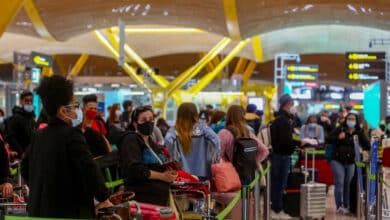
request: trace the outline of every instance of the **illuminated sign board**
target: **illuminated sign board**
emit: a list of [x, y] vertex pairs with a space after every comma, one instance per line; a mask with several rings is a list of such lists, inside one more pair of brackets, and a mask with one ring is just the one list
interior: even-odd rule
[[39, 83], [41, 74], [41, 70], [42, 69], [38, 68], [35, 67], [31, 69], [31, 79], [32, 83]]
[[290, 72], [292, 73], [287, 73], [286, 79], [290, 81], [317, 81], [318, 79], [318, 73], [306, 73], [294, 72]]
[[352, 100], [363, 100], [364, 98], [364, 93], [362, 92], [353, 92], [349, 94], [349, 99]]
[[53, 58], [51, 56], [35, 52], [32, 52], [31, 54], [31, 58], [32, 64], [36, 66], [37, 67], [52, 67], [53, 65]]
[[337, 109], [341, 108], [340, 107], [340, 105], [338, 104], [325, 104], [324, 107], [326, 110]]
[[352, 80], [376, 80], [385, 79], [385, 71], [386, 65], [385, 61], [386, 53], [382, 52], [347, 52], [346, 55], [346, 75], [347, 79]]
[[378, 73], [360, 73], [356, 72], [358, 73], [347, 73], [347, 79], [352, 80], [378, 80], [385, 79], [385, 74], [384, 72]]
[[385, 69], [385, 62], [367, 62], [357, 63], [353, 62], [351, 63], [347, 63], [347, 69], [351, 71], [361, 70], [374, 69]]
[[349, 60], [355, 61], [372, 60], [370, 61], [384, 60], [386, 56], [386, 53], [384, 52], [347, 52], [346, 55], [346, 59]]
[[309, 73], [318, 73], [319, 70], [318, 65], [311, 65], [295, 64], [293, 65], [287, 65], [286, 70], [287, 68], [287, 72], [292, 72]]

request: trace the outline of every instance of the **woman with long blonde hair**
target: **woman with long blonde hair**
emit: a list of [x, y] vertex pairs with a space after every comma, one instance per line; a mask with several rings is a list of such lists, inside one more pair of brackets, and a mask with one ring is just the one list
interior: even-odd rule
[[199, 122], [199, 118], [196, 105], [192, 103], [184, 103], [178, 107], [176, 123], [174, 127], [170, 128], [165, 137], [165, 143], [170, 151], [171, 159], [181, 162], [183, 170], [188, 172], [203, 179], [208, 179], [210, 176], [210, 168], [212, 160], [217, 161], [219, 160], [220, 151], [220, 147], [218, 135], [210, 128], [204, 124]]

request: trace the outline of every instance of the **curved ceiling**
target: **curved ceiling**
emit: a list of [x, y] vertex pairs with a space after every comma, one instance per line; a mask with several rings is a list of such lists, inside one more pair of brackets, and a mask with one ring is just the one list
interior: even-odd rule
[[[229, 36], [229, 31], [227, 27], [235, 26], [241, 34], [242, 39], [264, 33], [286, 28], [322, 24], [326, 25], [335, 24], [370, 27], [378, 29], [389, 30], [390, 24], [389, 1], [371, 0], [318, 0], [314, 1], [304, 0], [297, 1], [285, 0], [206, 0], [188, 1], [166, 0], [150, 0], [146, 2], [139, 0], [130, 1], [110, 0], [85, 0], [81, 1], [69, 0], [54, 1], [50, 0], [34, 0], [37, 9], [49, 32], [58, 40], [66, 40], [93, 30], [116, 26], [119, 17], [129, 25], [171, 25], [181, 27], [191, 27], [200, 29], [223, 36]], [[37, 35], [25, 13], [21, 10], [7, 30], [10, 32], [33, 36]], [[225, 18], [238, 17], [234, 24]], [[224, 11], [232, 3], [237, 6]]]
[[[344, 54], [347, 51], [385, 51], [389, 48], [384, 46], [369, 48], [368, 45], [370, 39], [375, 38], [390, 38], [390, 32], [371, 28], [351, 26], [333, 25], [317, 25], [293, 28], [289, 28], [266, 33], [262, 35], [263, 51], [265, 61], [272, 60], [274, 55], [281, 52], [305, 54], [332, 53]], [[13, 55], [13, 51], [28, 53], [35, 51], [54, 55], [57, 54], [80, 54], [85, 53], [108, 57], [112, 57], [96, 39], [92, 33], [86, 33], [70, 39], [64, 42], [51, 42], [41, 39], [18, 34], [6, 33], [0, 39], [0, 59], [7, 62], [12, 61]], [[146, 58], [157, 57], [171, 54], [198, 53], [210, 50], [222, 37], [212, 33], [203, 32], [192, 34], [135, 34], [127, 35], [127, 42], [141, 57]], [[253, 60], [253, 47], [249, 43], [238, 55], [238, 56]], [[237, 42], [231, 42], [222, 53], [226, 54], [235, 46]]]

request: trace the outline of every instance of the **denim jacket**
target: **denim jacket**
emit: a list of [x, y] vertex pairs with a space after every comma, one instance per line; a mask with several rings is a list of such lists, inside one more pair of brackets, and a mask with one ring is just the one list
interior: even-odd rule
[[[196, 124], [193, 129], [192, 134], [192, 145], [191, 149], [189, 153], [185, 155], [176, 132], [175, 127], [171, 127], [168, 131], [165, 138], [165, 143], [169, 150], [170, 151], [171, 159], [180, 161], [182, 165], [182, 169], [187, 172], [195, 176], [208, 178], [212, 175], [210, 173], [211, 167], [211, 163], [215, 161], [217, 163], [220, 159], [220, 143], [218, 135], [209, 127], [205, 125], [201, 124]], [[175, 158], [175, 155], [178, 155], [178, 158]]]

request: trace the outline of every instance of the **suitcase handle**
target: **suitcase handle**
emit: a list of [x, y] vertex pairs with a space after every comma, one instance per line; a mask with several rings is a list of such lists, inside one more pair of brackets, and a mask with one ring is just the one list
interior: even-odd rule
[[307, 179], [309, 174], [308, 169], [308, 151], [312, 151], [312, 182], [315, 182], [315, 148], [305, 148], [305, 183], [307, 183]]

